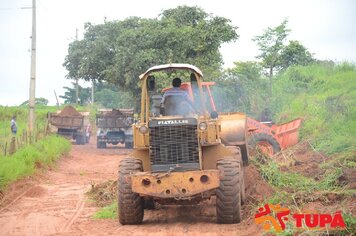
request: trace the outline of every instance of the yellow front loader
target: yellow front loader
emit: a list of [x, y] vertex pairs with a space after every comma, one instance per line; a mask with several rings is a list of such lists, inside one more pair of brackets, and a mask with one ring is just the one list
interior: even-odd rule
[[[141, 104], [141, 114], [138, 122], [133, 125], [134, 150], [131, 155], [120, 162], [118, 182], [118, 196], [119, 220], [121, 224], [138, 224], [142, 222], [145, 209], [152, 207], [155, 202], [162, 204], [184, 204], [193, 205], [215, 196], [216, 200], [217, 223], [237, 223], [241, 221], [241, 206], [245, 197], [245, 191], [243, 169], [248, 163], [248, 154], [246, 146], [246, 116], [241, 113], [234, 113], [220, 114], [208, 111], [202, 89], [202, 82], [203, 74], [197, 67], [186, 64], [167, 64], [152, 67], [140, 76], [142, 85]], [[168, 80], [164, 73], [169, 75], [178, 74], [190, 80], [194, 92], [193, 96], [194, 110], [189, 110], [185, 102], [178, 104], [183, 113], [171, 115], [164, 112], [168, 109], [169, 104], [161, 104], [161, 89], [155, 84], [159, 80]]]

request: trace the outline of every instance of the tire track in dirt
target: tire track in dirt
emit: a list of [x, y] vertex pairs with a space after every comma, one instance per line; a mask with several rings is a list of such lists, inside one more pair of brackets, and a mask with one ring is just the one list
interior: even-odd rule
[[83, 214], [87, 201], [85, 193], [90, 187], [90, 184], [110, 178], [115, 178], [117, 166], [120, 158], [129, 150], [122, 149], [96, 150], [94, 143], [83, 146], [73, 146], [72, 150], [69, 156], [61, 158], [56, 167], [46, 173], [36, 177], [37, 180], [29, 182], [29, 186], [25, 186], [21, 192], [12, 193], [5, 193], [9, 196], [15, 195], [14, 199], [7, 199], [7, 203], [4, 207], [0, 208], [0, 235], [41, 235], [66, 234], [80, 217], [90, 218], [93, 212]]
[[74, 222], [78, 217], [82, 210], [83, 210], [85, 203], [81, 198], [78, 202], [76, 209], [73, 215], [70, 220], [69, 220], [61, 231], [62, 232], [66, 233]]

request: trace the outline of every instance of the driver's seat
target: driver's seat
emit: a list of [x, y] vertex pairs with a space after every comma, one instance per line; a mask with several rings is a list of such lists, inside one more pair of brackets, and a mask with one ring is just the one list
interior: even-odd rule
[[171, 116], [180, 115], [184, 116], [188, 114], [189, 112], [189, 105], [183, 96], [179, 95], [169, 95], [165, 97], [164, 104], [164, 116]]

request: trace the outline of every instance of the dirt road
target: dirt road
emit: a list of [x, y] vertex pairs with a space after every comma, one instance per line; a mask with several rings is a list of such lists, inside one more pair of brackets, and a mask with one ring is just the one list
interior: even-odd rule
[[96, 220], [91, 217], [99, 209], [85, 194], [93, 184], [116, 179], [118, 163], [121, 159], [129, 154], [130, 150], [122, 148], [112, 147], [105, 149], [96, 149], [95, 143], [82, 146], [74, 145], [69, 156], [62, 157], [55, 168], [40, 174], [31, 180], [24, 180], [12, 187], [3, 200], [0, 210], [0, 235], [132, 235], [254, 235], [258, 235], [262, 232], [260, 227], [255, 225], [248, 211], [249, 206], [244, 207], [243, 223], [231, 225], [216, 225], [215, 220], [215, 207], [213, 201], [207, 202], [197, 206], [162, 206], [157, 210], [146, 210], [143, 224], [135, 226], [121, 226], [117, 220]]

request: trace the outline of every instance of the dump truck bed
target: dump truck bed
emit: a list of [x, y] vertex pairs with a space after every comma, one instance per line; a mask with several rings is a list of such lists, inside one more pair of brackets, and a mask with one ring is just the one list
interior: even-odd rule
[[100, 128], [104, 129], [123, 128], [130, 128], [133, 123], [133, 110], [131, 109], [119, 109], [121, 110], [106, 111], [102, 111], [101, 114], [97, 114], [96, 119], [97, 127]]
[[50, 121], [49, 119], [50, 124], [57, 127], [57, 128], [70, 129], [78, 129], [83, 127], [84, 125], [84, 116], [62, 116], [58, 114], [51, 114], [50, 117]]

